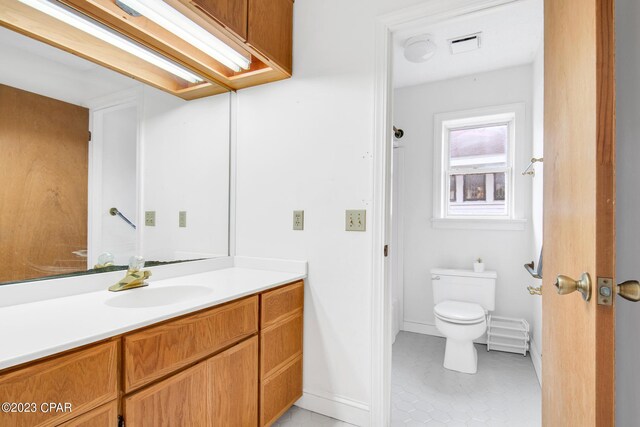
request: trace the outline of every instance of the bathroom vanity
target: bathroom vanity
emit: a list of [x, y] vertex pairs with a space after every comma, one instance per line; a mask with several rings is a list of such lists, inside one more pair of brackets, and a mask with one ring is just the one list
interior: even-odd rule
[[[305, 272], [287, 272], [233, 266], [212, 271], [154, 281], [148, 287], [115, 293], [101, 290], [0, 308], [0, 321], [7, 329], [3, 342], [16, 344], [0, 349], [0, 400], [11, 404], [0, 413], [0, 425], [23, 426], [117, 426], [154, 426], [164, 424], [198, 426], [234, 425], [239, 426], [271, 425], [302, 395], [303, 309]], [[11, 323], [19, 309], [21, 321]]]

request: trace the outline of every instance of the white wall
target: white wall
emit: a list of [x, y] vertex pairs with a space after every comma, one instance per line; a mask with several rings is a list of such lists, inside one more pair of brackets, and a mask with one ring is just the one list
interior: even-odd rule
[[[300, 404], [336, 416], [339, 410], [350, 411], [366, 423], [371, 391], [371, 232], [345, 232], [345, 209], [370, 209], [372, 196], [373, 103], [374, 17], [419, 2], [415, 0], [298, 0], [294, 8], [294, 76], [288, 80], [238, 92], [237, 173], [237, 255], [287, 258], [309, 260], [309, 278], [306, 283], [304, 384], [305, 398]], [[305, 209], [305, 231], [292, 231], [292, 213], [294, 209]]]
[[[405, 329], [423, 332], [435, 332], [434, 323], [432, 290], [429, 272], [433, 267], [471, 269], [474, 259], [482, 257], [488, 270], [495, 270], [498, 274], [495, 314], [531, 320], [531, 297], [526, 290], [529, 275], [522, 266], [531, 260], [531, 178], [520, 175], [531, 156], [532, 65], [526, 65], [481, 74], [398, 89], [395, 91], [394, 124], [404, 129], [405, 135], [401, 142], [405, 149], [404, 188], [405, 211], [404, 216], [404, 311]], [[514, 171], [516, 195], [516, 211], [519, 217], [529, 219], [524, 231], [488, 230], [461, 230], [433, 228], [431, 224], [433, 197], [434, 114], [512, 103], [526, 103], [525, 140], [516, 141]]]
[[[533, 158], [543, 158], [544, 132], [544, 50], [542, 45], [534, 59], [533, 70], [533, 100], [532, 105], [533, 141]], [[532, 179], [533, 186], [532, 191], [532, 223], [533, 242], [531, 259], [535, 261], [535, 267], [538, 268], [539, 255], [543, 242], [543, 163], [535, 163], [535, 175]], [[539, 381], [541, 377], [542, 341], [542, 296], [531, 297], [532, 319], [532, 325], [531, 355]], [[533, 286], [542, 286], [542, 280], [529, 277], [528, 282]]]
[[[156, 211], [156, 227], [143, 227], [143, 254], [146, 259], [162, 261], [205, 257], [224, 256], [228, 255], [229, 181], [229, 126], [230, 120], [229, 95], [221, 95], [187, 102], [153, 88], [145, 87], [142, 125], [143, 210]], [[178, 228], [178, 211], [187, 211], [187, 228]]]
[[136, 224], [137, 198], [137, 149], [138, 123], [137, 110], [134, 105], [127, 108], [111, 109], [97, 116], [102, 120], [100, 127], [103, 133], [100, 139], [101, 149], [101, 193], [100, 206], [93, 207], [99, 210], [100, 214], [99, 220], [101, 224], [98, 229], [101, 234], [98, 238], [100, 248], [95, 248], [91, 264], [95, 264], [99, 255], [103, 252], [109, 252], [115, 255], [115, 265], [127, 265], [130, 257], [136, 254], [136, 245], [137, 237], [136, 230], [120, 218], [109, 214], [109, 208], [116, 207], [128, 218]]
[[[640, 145], [637, 140], [640, 129], [640, 86], [638, 79], [640, 72], [640, 53], [637, 48], [640, 44], [640, 4], [635, 0], [617, 0], [616, 5], [616, 69], [617, 87], [616, 91], [617, 103], [617, 187], [616, 216], [617, 240], [616, 257], [617, 269], [616, 274], [618, 283], [629, 279], [640, 280], [640, 218], [638, 214], [640, 207], [640, 193], [637, 188], [640, 181]], [[637, 425], [640, 418], [640, 373], [638, 369], [638, 356], [640, 352], [640, 303], [632, 303], [618, 297], [616, 303], [616, 425], [623, 427]]]

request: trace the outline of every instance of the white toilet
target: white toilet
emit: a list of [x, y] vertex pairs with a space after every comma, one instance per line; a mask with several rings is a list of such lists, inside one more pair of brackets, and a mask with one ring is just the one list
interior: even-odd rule
[[487, 328], [487, 313], [495, 309], [495, 287], [497, 275], [495, 271], [487, 271], [479, 273], [467, 270], [433, 269], [431, 274], [434, 302], [435, 323], [437, 328], [446, 338], [446, 346], [444, 362], [444, 368], [452, 370], [472, 374], [477, 373], [477, 352], [473, 344], [474, 340], [482, 336]]

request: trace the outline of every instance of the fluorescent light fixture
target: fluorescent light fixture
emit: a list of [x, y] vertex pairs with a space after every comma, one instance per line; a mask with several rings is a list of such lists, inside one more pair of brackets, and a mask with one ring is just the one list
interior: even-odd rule
[[191, 83], [202, 83], [204, 79], [174, 63], [129, 40], [82, 16], [61, 5], [56, 4], [46, 0], [18, 0], [21, 2], [37, 10], [63, 22], [73, 27], [129, 53], [158, 67], [182, 79]]
[[166, 3], [160, 0], [120, 0], [121, 3], [134, 10], [178, 37], [215, 59], [229, 68], [237, 72], [241, 69], [248, 69], [250, 64], [250, 60], [229, 46], [209, 32]]

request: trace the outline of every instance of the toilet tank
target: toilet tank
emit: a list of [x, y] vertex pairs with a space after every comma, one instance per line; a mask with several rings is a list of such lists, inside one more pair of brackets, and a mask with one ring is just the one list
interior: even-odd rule
[[493, 311], [495, 308], [495, 290], [497, 275], [496, 271], [487, 271], [479, 273], [468, 270], [436, 269], [431, 269], [431, 279], [433, 288], [434, 306], [445, 300], [451, 300], [465, 302], [469, 302], [478, 304], [488, 311]]

